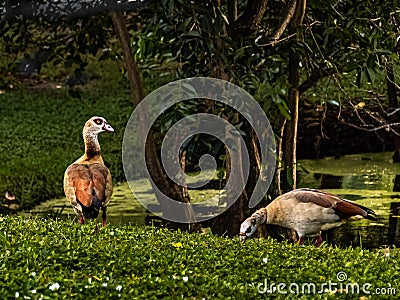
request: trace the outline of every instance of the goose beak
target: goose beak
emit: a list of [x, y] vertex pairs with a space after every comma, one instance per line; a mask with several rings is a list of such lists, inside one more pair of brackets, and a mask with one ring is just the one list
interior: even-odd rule
[[104, 129], [105, 131], [113, 133], [115, 131], [111, 125], [107, 123], [105, 123], [103, 127], [103, 131]]
[[240, 232], [239, 237], [241, 243], [244, 243], [247, 239], [248, 238], [246, 234], [244, 232]]

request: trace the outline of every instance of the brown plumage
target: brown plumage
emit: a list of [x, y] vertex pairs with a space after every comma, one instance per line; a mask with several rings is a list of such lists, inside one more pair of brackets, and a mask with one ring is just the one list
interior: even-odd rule
[[83, 130], [83, 136], [85, 144], [85, 154], [67, 168], [64, 177], [64, 191], [67, 199], [73, 207], [75, 212], [79, 218], [79, 221], [82, 225], [86, 219], [93, 219], [97, 218], [101, 208], [102, 212], [102, 225], [106, 226], [106, 212], [112, 193], [112, 177], [101, 156], [100, 145], [98, 141], [98, 134], [102, 132], [114, 132], [114, 130], [103, 117], [93, 117], [85, 123]]
[[318, 247], [322, 241], [321, 236], [321, 231], [330, 229], [342, 225], [344, 220], [358, 218], [374, 219], [375, 212], [368, 208], [333, 194], [318, 190], [305, 188], [291, 191], [278, 197], [274, 200], [266, 207], [260, 209], [254, 213], [242, 223], [240, 231], [241, 240], [243, 241], [250, 236], [256, 231], [258, 224], [264, 223], [277, 225], [295, 230], [299, 237], [300, 244], [304, 242], [304, 237], [315, 236], [317, 237], [315, 242]]

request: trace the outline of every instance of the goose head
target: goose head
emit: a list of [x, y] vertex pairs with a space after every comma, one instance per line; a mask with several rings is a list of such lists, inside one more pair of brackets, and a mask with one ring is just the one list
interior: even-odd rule
[[103, 132], [114, 132], [114, 131], [113, 127], [109, 124], [105, 118], [97, 116], [93, 116], [95, 117], [90, 118], [85, 124], [83, 131], [85, 136], [89, 132], [92, 134], [96, 134], [96, 135]]
[[241, 224], [240, 231], [239, 236], [240, 234], [240, 241], [243, 242], [250, 237], [255, 233], [259, 224], [266, 223], [267, 219], [267, 209], [263, 208], [254, 213]]
[[256, 232], [258, 224], [257, 223], [255, 219], [248, 218], [241, 224], [240, 233], [240, 241], [243, 242], [254, 234], [254, 232]]

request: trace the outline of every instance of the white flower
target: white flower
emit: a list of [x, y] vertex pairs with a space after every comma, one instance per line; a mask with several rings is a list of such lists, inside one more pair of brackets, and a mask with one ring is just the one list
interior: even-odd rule
[[268, 257], [262, 259], [264, 263], [268, 263]]
[[112, 236], [114, 236], [114, 231], [111, 231], [110, 234]]
[[19, 292], [17, 292], [19, 291], [15, 292], [15, 298], [19, 298]]
[[106, 280], [109, 281], [109, 277], [107, 275]]
[[117, 291], [121, 291], [122, 289], [122, 285], [118, 285], [116, 288]]
[[36, 272], [31, 272], [30, 275], [34, 277], [36, 276]]
[[49, 288], [50, 290], [54, 291], [59, 289], [60, 287], [61, 286], [57, 283], [53, 283]]
[[182, 277], [182, 278], [184, 282], [188, 282], [188, 278], [189, 277], [186, 276]]
[[35, 290], [31, 290], [32, 295], [33, 294], [36, 294], [38, 292]]
[[102, 284], [103, 287], [107, 287], [107, 282], [106, 282]]

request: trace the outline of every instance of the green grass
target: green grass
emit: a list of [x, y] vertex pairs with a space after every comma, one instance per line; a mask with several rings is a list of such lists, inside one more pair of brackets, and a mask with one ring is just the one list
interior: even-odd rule
[[[376, 299], [375, 289], [392, 287], [398, 290], [400, 282], [399, 252], [393, 248], [389, 256], [385, 256], [383, 250], [370, 251], [359, 248], [341, 249], [324, 245], [319, 248], [280, 243], [268, 239], [250, 240], [242, 245], [237, 238], [230, 239], [204, 234], [190, 234], [171, 231], [161, 228], [110, 225], [95, 232], [95, 224], [80, 225], [72, 221], [60, 221], [14, 217], [0, 218], [0, 272], [3, 278], [0, 282], [0, 299], [14, 298], [16, 294], [21, 298], [40, 299], [152, 299], [160, 298], [173, 299], [244, 299], [265, 298], [267, 294], [258, 294], [257, 287], [262, 290], [265, 279], [268, 284], [294, 283], [300, 286], [304, 283], [313, 283], [318, 287], [330, 281], [339, 284], [336, 273], [345, 271], [347, 278], [344, 283], [372, 284], [366, 299]], [[306, 289], [304, 294], [297, 294], [305, 299], [358, 299], [358, 295], [339, 292], [308, 295]], [[285, 300], [289, 295], [281, 295], [276, 291], [272, 295]], [[50, 290], [51, 285], [60, 287], [54, 291]]]

